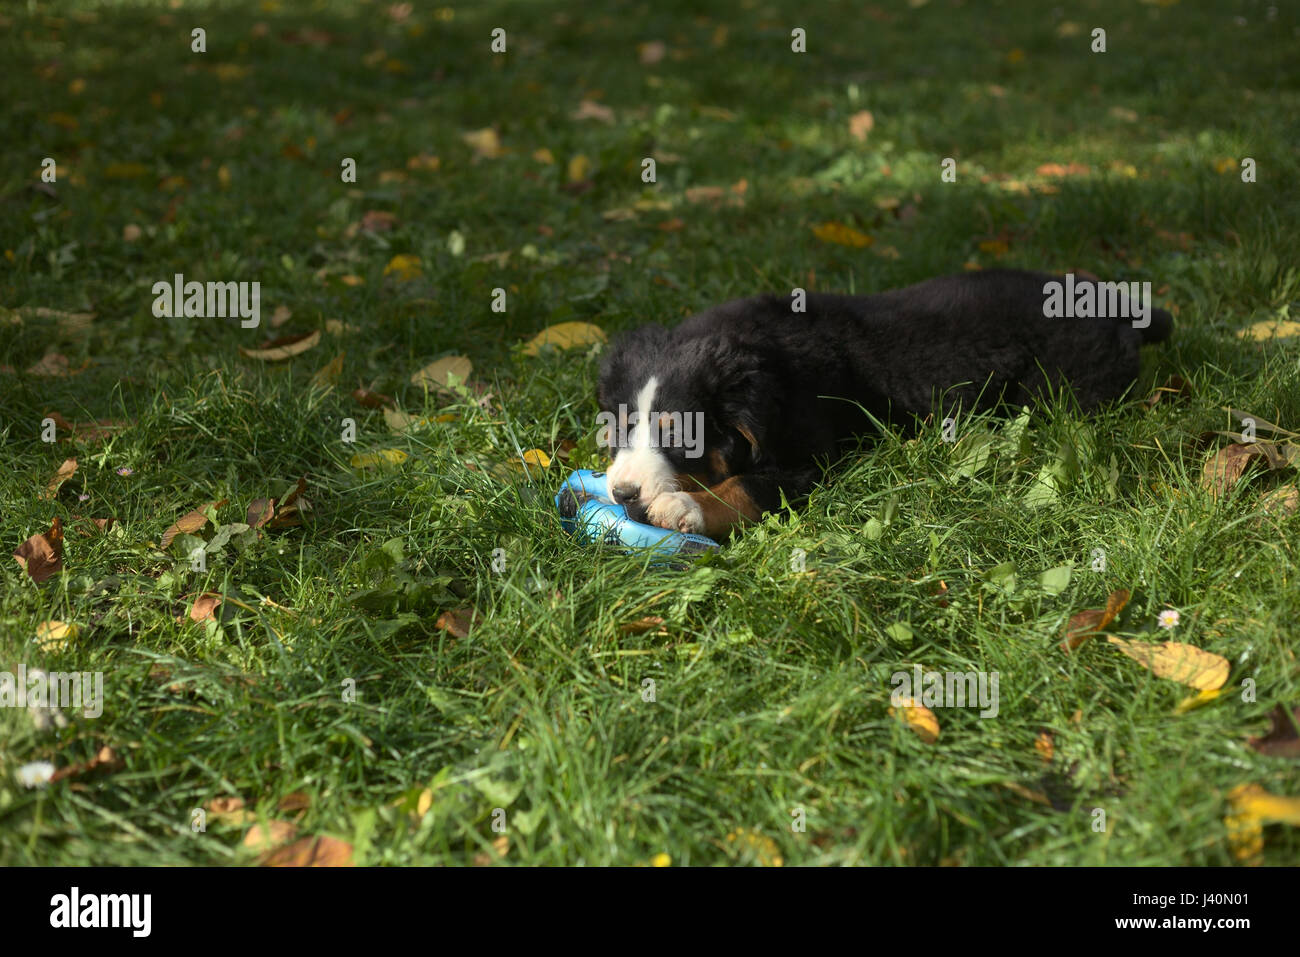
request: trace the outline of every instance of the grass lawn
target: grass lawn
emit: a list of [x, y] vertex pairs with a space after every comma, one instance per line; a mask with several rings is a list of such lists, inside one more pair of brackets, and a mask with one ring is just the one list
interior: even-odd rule
[[[1285, 499], [1296, 470], [1255, 465], [1216, 494], [1202, 474], [1237, 409], [1300, 432], [1300, 339], [1239, 335], [1300, 303], [1300, 20], [1293, 8], [1243, 0], [871, 3], [685, 2], [431, 4], [67, 0], [0, 10], [0, 451], [0, 671], [102, 672], [102, 716], [0, 708], [0, 864], [237, 864], [258, 862], [272, 844], [325, 835], [363, 864], [1291, 864], [1300, 862], [1300, 832], [1260, 812], [1246, 788], [1299, 796], [1295, 758], [1255, 749], [1275, 708], [1300, 706], [1298, 517]], [[1015, 422], [968, 419], [949, 443], [935, 425], [913, 439], [890, 433], [839, 465], [797, 513], [769, 517], [710, 559], [680, 570], [576, 546], [560, 529], [551, 498], [569, 466], [595, 466], [597, 344], [529, 353], [524, 344], [550, 324], [588, 322], [610, 333], [765, 290], [878, 291], [948, 272], [1000, 265], [1147, 281], [1178, 322], [1173, 341], [1152, 350], [1132, 401], [1084, 421], [1062, 400]], [[1223, 693], [1179, 709], [1197, 691], [1153, 672], [1101, 636], [1063, 652], [1067, 621], [1122, 589], [1132, 596], [1108, 632], [1136, 643], [1184, 642], [1228, 661]], [[913, 669], [999, 675], [999, 711], [936, 707], [937, 741], [890, 713], [893, 674]], [[155, 282], [260, 282], [261, 324], [154, 314]], [[63, 569], [38, 583], [10, 553], [60, 520]], [[469, 385], [417, 385], [411, 374], [453, 354], [472, 361]], [[303, 351], [278, 361], [244, 354], [283, 336]], [[58, 770], [44, 788], [23, 780], [40, 761]], [[1174, 376], [1187, 388], [1142, 401]]]

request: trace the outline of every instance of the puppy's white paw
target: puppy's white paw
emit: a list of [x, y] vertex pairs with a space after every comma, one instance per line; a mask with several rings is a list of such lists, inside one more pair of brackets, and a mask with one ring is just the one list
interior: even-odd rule
[[704, 516], [703, 511], [692, 496], [683, 492], [663, 493], [653, 499], [648, 507], [647, 512], [650, 523], [661, 528], [689, 533], [704, 534]]

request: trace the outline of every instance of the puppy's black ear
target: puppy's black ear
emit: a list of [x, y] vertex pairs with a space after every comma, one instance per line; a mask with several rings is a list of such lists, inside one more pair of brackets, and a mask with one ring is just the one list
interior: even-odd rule
[[608, 347], [602, 360], [598, 384], [598, 400], [602, 410], [612, 410], [621, 402], [628, 402], [647, 376], [638, 374], [638, 369], [649, 369], [652, 362], [664, 352], [669, 331], [660, 325], [648, 324], [621, 334]]
[[738, 432], [750, 446], [750, 464], [756, 464], [763, 456], [775, 393], [775, 383], [760, 352], [741, 343], [721, 341], [715, 348], [717, 385], [715, 402], [724, 426]]

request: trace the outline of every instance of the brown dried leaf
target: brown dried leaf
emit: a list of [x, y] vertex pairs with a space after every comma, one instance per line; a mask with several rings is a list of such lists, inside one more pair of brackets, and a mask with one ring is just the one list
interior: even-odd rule
[[78, 466], [77, 458], [73, 457], [67, 459], [63, 462], [54, 476], [50, 481], [41, 497], [48, 500], [52, 500], [57, 496], [60, 486], [71, 478], [76, 473]]
[[353, 867], [352, 855], [353, 851], [352, 845], [339, 839], [327, 836], [303, 838], [289, 845], [278, 849], [265, 856], [260, 862], [261, 866], [276, 867]]
[[220, 508], [228, 502], [227, 498], [222, 500], [209, 503], [184, 515], [169, 527], [164, 533], [159, 548], [166, 549], [176, 537], [180, 533], [190, 534], [203, 528], [209, 520], [206, 512]]
[[470, 630], [478, 622], [478, 613], [473, 607], [444, 611], [436, 621], [436, 628], [447, 631], [457, 638], [465, 639], [469, 637]]
[[50, 784], [68, 777], [77, 776], [94, 771], [109, 773], [119, 770], [124, 766], [124, 762], [118, 756], [111, 747], [102, 746], [95, 756], [86, 762], [75, 763], [56, 770], [50, 777]]
[[1100, 632], [1116, 618], [1129, 601], [1130, 593], [1127, 589], [1118, 589], [1109, 595], [1104, 609], [1093, 609], [1077, 613], [1070, 618], [1065, 629], [1065, 637], [1061, 644], [1062, 649], [1068, 652], [1073, 650], [1089, 638]]
[[275, 500], [270, 498], [263, 498], [252, 501], [246, 512], [246, 524], [255, 529], [263, 526], [273, 518], [275, 513]]
[[1256, 442], [1248, 444], [1234, 443], [1219, 450], [1208, 459], [1204, 467], [1201, 483], [1202, 487], [1217, 497], [1229, 491], [1240, 479], [1252, 459], [1262, 454], [1262, 446], [1267, 443]]
[[352, 397], [359, 403], [368, 408], [394, 408], [396, 404], [394, 399], [390, 396], [373, 392], [363, 388], [359, 388], [352, 391]]
[[280, 361], [304, 353], [318, 344], [321, 338], [321, 332], [319, 329], [310, 333], [269, 339], [258, 348], [254, 349], [239, 347], [240, 353], [248, 358], [264, 361]]
[[1270, 714], [1271, 729], [1264, 736], [1251, 738], [1246, 742], [1251, 748], [1264, 755], [1275, 757], [1300, 758], [1300, 736], [1297, 732], [1297, 728], [1300, 724], [1300, 705], [1289, 710], [1280, 703]]
[[63, 529], [61, 519], [56, 516], [47, 532], [31, 536], [14, 551], [13, 557], [27, 572], [34, 582], [40, 583], [62, 570]]
[[665, 621], [661, 616], [648, 616], [637, 620], [620, 624], [617, 629], [621, 635], [635, 635], [663, 628]]
[[245, 835], [242, 846], [256, 850], [269, 851], [294, 839], [297, 833], [297, 826], [291, 822], [278, 820], [271, 820], [264, 825], [260, 823], [253, 825]]
[[221, 594], [213, 592], [205, 592], [196, 596], [189, 613], [190, 619], [195, 622], [200, 622], [211, 619], [215, 620], [215, 612], [224, 599]]

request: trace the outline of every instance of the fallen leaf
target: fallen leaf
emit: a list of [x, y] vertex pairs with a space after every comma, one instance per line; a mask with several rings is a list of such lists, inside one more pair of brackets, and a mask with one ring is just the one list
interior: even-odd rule
[[292, 841], [297, 833], [297, 826], [291, 822], [279, 820], [270, 820], [266, 824], [258, 823], [253, 825], [245, 835], [242, 843], [244, 847], [261, 851], [268, 851]]
[[209, 816], [214, 818], [221, 822], [235, 826], [241, 826], [255, 820], [256, 816], [250, 810], [246, 809], [244, 799], [237, 796], [226, 796], [213, 799], [204, 807]]
[[1061, 644], [1062, 649], [1068, 652], [1074, 650], [1086, 640], [1094, 635], [1099, 633], [1116, 618], [1129, 601], [1130, 593], [1127, 589], [1118, 589], [1109, 594], [1105, 609], [1093, 609], [1077, 613], [1070, 618], [1066, 626], [1064, 639]]
[[568, 183], [573, 184], [581, 183], [587, 180], [591, 165], [589, 158], [584, 154], [576, 154], [570, 158], [567, 165], [566, 176]]
[[1264, 514], [1276, 518], [1282, 518], [1295, 514], [1300, 508], [1300, 490], [1294, 485], [1285, 485], [1272, 490], [1260, 499], [1259, 508]]
[[215, 510], [225, 505], [228, 499], [221, 500], [209, 503], [184, 515], [174, 523], [164, 532], [160, 544], [161, 549], [166, 549], [179, 533], [190, 534], [202, 529], [209, 520], [206, 511]]
[[359, 403], [368, 408], [395, 408], [395, 400], [390, 396], [373, 392], [364, 388], [359, 388], [352, 391], [352, 397]]
[[303, 475], [297, 480], [295, 486], [276, 504], [275, 513], [266, 526], [272, 529], [297, 526], [302, 524], [303, 513], [309, 510], [310, 506], [306, 498], [302, 497], [307, 485], [307, 476]]
[[1300, 826], [1300, 798], [1283, 796], [1270, 793], [1258, 784], [1242, 784], [1232, 789], [1227, 796], [1232, 812], [1225, 818], [1230, 848], [1235, 859], [1248, 862], [1262, 853], [1264, 840], [1262, 827], [1267, 823], [1279, 823]]
[[355, 468], [374, 468], [391, 467], [399, 465], [406, 461], [409, 457], [407, 453], [399, 449], [390, 448], [371, 453], [356, 453], [349, 460], [351, 466]]
[[537, 357], [544, 347], [553, 347], [560, 350], [607, 342], [607, 337], [601, 328], [590, 323], [573, 321], [560, 323], [547, 327], [531, 339], [523, 348], [524, 354], [531, 357]]
[[221, 605], [224, 596], [214, 592], [204, 592], [195, 597], [189, 612], [189, 618], [195, 622], [201, 622], [207, 620], [216, 620], [216, 610]]
[[874, 116], [870, 111], [862, 110], [849, 117], [849, 130], [852, 137], [861, 142], [866, 140], [867, 136], [874, 127]]
[[665, 623], [665, 619], [659, 616], [648, 616], [637, 620], [620, 624], [617, 629], [621, 635], [636, 635], [662, 629]]
[[50, 481], [41, 497], [48, 500], [54, 499], [57, 495], [60, 487], [74, 475], [78, 467], [77, 458], [68, 458], [61, 465], [54, 476]]
[[254, 349], [239, 347], [239, 352], [248, 358], [264, 361], [280, 361], [306, 352], [318, 344], [321, 338], [321, 330], [316, 330], [308, 334], [282, 337], [269, 340], [263, 343], [261, 347]]
[[489, 127], [483, 129], [462, 134], [462, 140], [470, 146], [474, 153], [476, 159], [492, 159], [500, 157], [503, 151], [500, 139], [495, 129]]
[[615, 116], [614, 111], [608, 106], [589, 99], [583, 99], [575, 112], [570, 115], [573, 120], [593, 119], [610, 124], [614, 123]]
[[273, 328], [279, 328], [291, 318], [293, 314], [291, 309], [284, 304], [280, 304], [274, 310], [271, 318], [270, 323]]
[[125, 764], [112, 748], [108, 746], [102, 746], [93, 758], [85, 762], [75, 763], [61, 768], [54, 772], [49, 779], [50, 783], [74, 776], [78, 776], [95, 771], [110, 773], [121, 769]]
[[66, 649], [68, 642], [76, 638], [80, 631], [79, 625], [56, 620], [50, 620], [39, 623], [35, 630], [35, 638], [38, 648], [44, 652], [54, 652]]
[[318, 388], [325, 389], [332, 388], [342, 375], [344, 358], [346, 353], [341, 352], [325, 366], [315, 372], [311, 379], [312, 385]]
[[1234, 443], [1219, 450], [1205, 462], [1200, 485], [1216, 497], [1220, 496], [1231, 490], [1241, 478], [1252, 459], [1262, 454], [1265, 443], [1256, 442], [1248, 444]]
[[400, 254], [393, 257], [383, 270], [384, 277], [394, 273], [400, 281], [410, 281], [417, 278], [422, 274], [419, 257], [408, 254]]
[[1184, 699], [1175, 706], [1174, 715], [1181, 715], [1205, 706], [1218, 699], [1224, 693], [1223, 689], [1201, 690], [1197, 694]]
[[261, 498], [253, 501], [246, 511], [246, 518], [245, 523], [254, 529], [262, 527], [274, 517], [275, 511], [275, 500], [271, 498]]
[[1270, 714], [1270, 729], [1264, 736], [1248, 738], [1247, 745], [1259, 753], [1273, 757], [1300, 758], [1300, 736], [1297, 732], [1297, 726], [1300, 726], [1300, 705], [1289, 710], [1279, 703]]
[[649, 41], [637, 45], [639, 62], [643, 65], [653, 65], [661, 61], [665, 56], [667, 49], [666, 45], [661, 41]]
[[352, 845], [336, 838], [325, 836], [303, 838], [270, 853], [260, 862], [261, 866], [274, 867], [353, 867], [352, 855], [353, 851]]
[[1237, 332], [1238, 337], [1258, 341], [1264, 341], [1276, 338], [1288, 338], [1300, 335], [1300, 320], [1264, 320]]
[[1072, 162], [1067, 165], [1063, 165], [1056, 163], [1041, 164], [1036, 170], [1036, 174], [1043, 177], [1056, 178], [1085, 175], [1090, 174], [1090, 167], [1085, 164]]
[[47, 532], [34, 535], [21, 544], [12, 556], [23, 567], [34, 582], [41, 583], [62, 570], [63, 529], [61, 519], [56, 516]]
[[898, 708], [891, 707], [887, 710], [890, 716], [894, 716], [899, 713], [916, 734], [927, 744], [934, 744], [940, 736], [940, 726], [934, 713], [929, 709], [918, 704], [912, 698], [902, 698]]
[[1107, 641], [1115, 645], [1120, 652], [1152, 671], [1157, 676], [1170, 679], [1202, 691], [1218, 689], [1225, 683], [1230, 672], [1230, 662], [1224, 657], [1183, 643], [1167, 642], [1153, 644], [1137, 641], [1130, 641], [1114, 636], [1107, 636]]
[[844, 224], [833, 222], [825, 222], [812, 228], [814, 235], [821, 241], [859, 248], [871, 245], [875, 241], [872, 237]]
[[415, 385], [434, 389], [451, 390], [455, 384], [465, 384], [473, 368], [471, 360], [463, 356], [454, 355], [440, 358], [412, 374], [409, 380]]
[[472, 627], [478, 622], [478, 612], [472, 608], [460, 608], [462, 609], [448, 610], [440, 614], [435, 624], [436, 629], [444, 630], [461, 639], [468, 638]]

